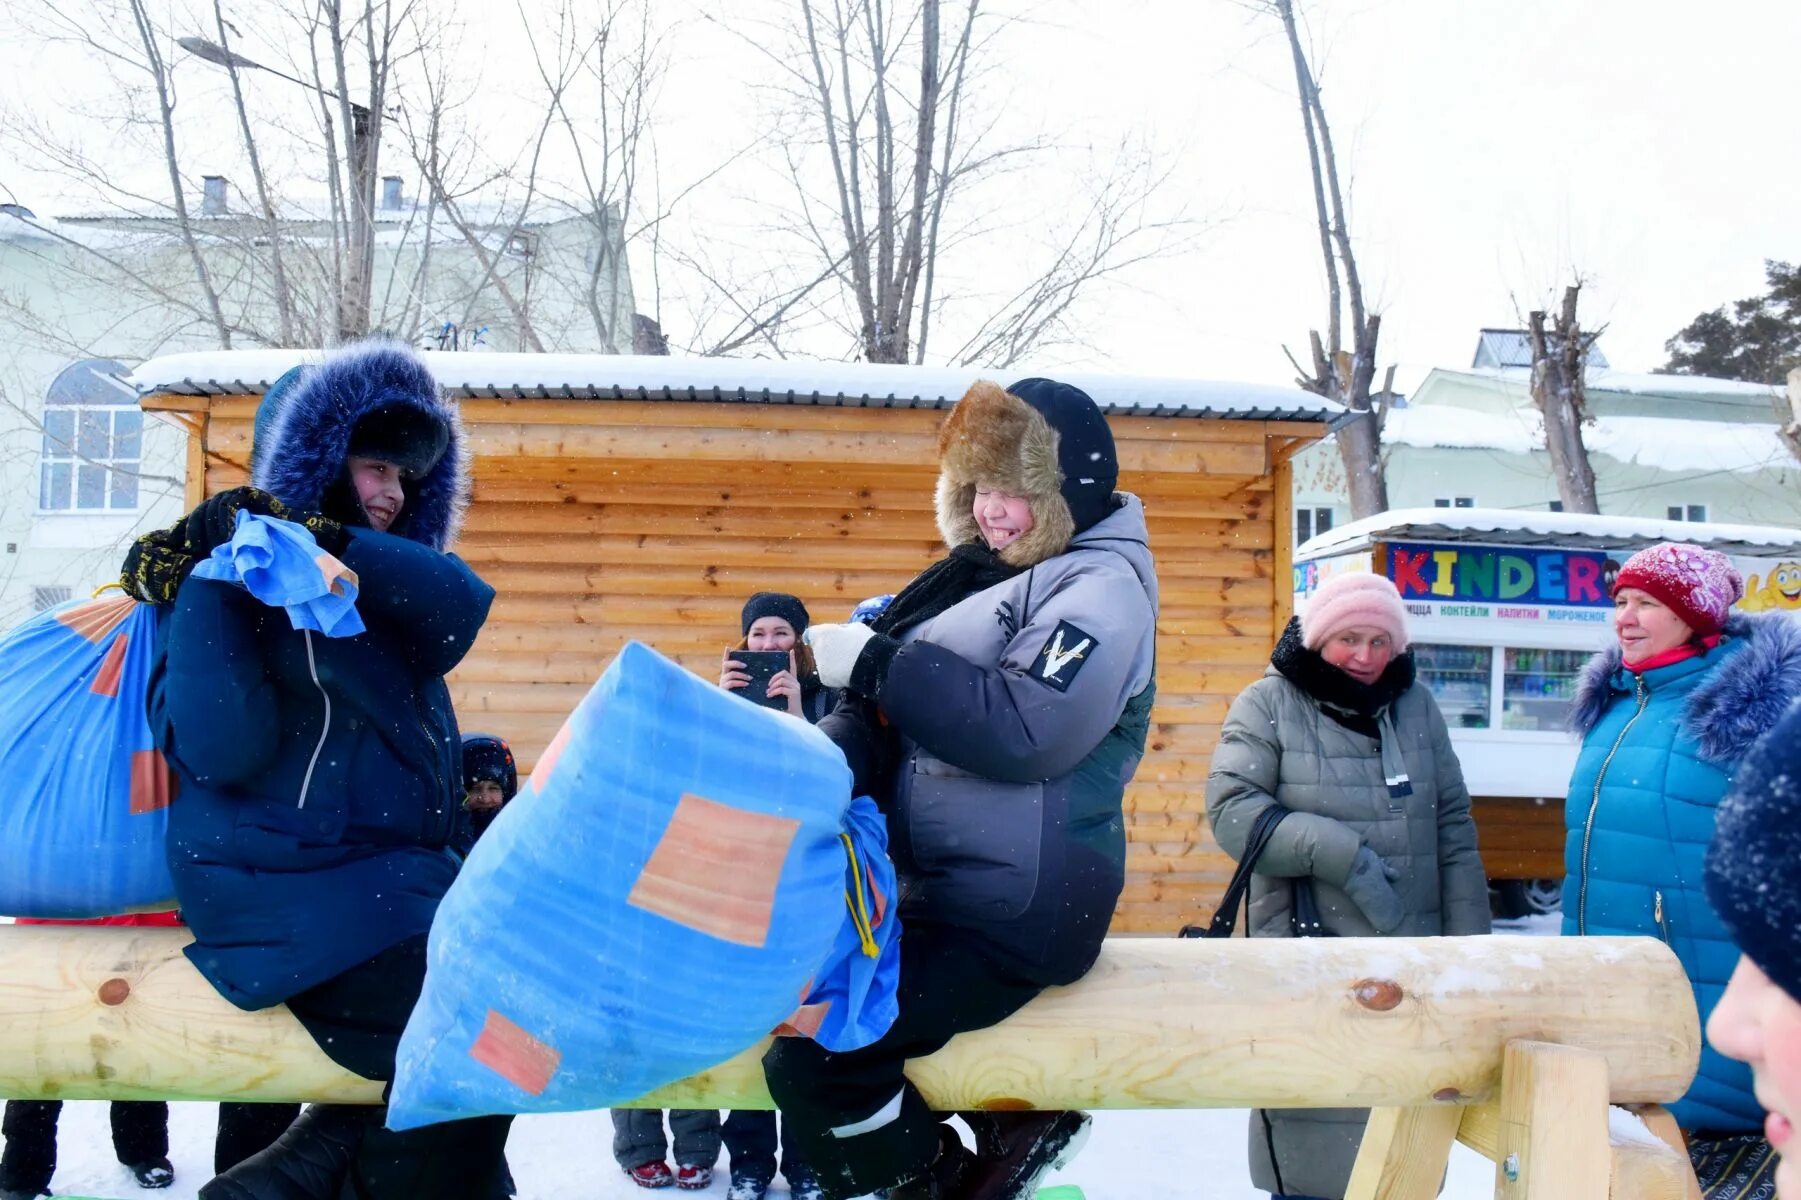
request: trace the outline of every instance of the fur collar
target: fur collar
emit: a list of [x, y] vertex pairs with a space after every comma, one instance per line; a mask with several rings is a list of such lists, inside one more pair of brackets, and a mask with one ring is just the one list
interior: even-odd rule
[[456, 405], [442, 394], [421, 359], [404, 345], [373, 340], [335, 353], [307, 369], [283, 398], [269, 428], [269, 446], [259, 448], [253, 482], [294, 508], [319, 512], [328, 492], [342, 476], [352, 434], [360, 419], [382, 409], [411, 408], [448, 427], [448, 446], [437, 465], [420, 479], [408, 481], [406, 506], [394, 532], [441, 551], [454, 539], [467, 504], [470, 484], [462, 427]]
[[949, 414], [939, 432], [940, 473], [935, 498], [937, 524], [946, 545], [953, 548], [981, 538], [972, 513], [974, 495], [978, 482], [1027, 499], [1033, 515], [1033, 527], [998, 553], [1006, 565], [1024, 569], [1064, 552], [1075, 532], [1074, 519], [1062, 495], [1057, 432], [1037, 410], [991, 381], [977, 381]]
[[1271, 667], [1321, 704], [1366, 717], [1372, 717], [1408, 691], [1415, 681], [1415, 662], [1411, 651], [1395, 657], [1375, 684], [1364, 684], [1343, 671], [1327, 663], [1317, 651], [1306, 648], [1302, 640], [1299, 617], [1290, 620], [1271, 656]]
[[[1714, 762], [1734, 762], [1772, 725], [1801, 693], [1801, 621], [1782, 612], [1758, 615], [1732, 614], [1725, 625], [1726, 642], [1709, 656], [1717, 659], [1689, 697], [1683, 713], [1683, 732], [1697, 743], [1703, 757]], [[1587, 736], [1616, 698], [1633, 693], [1633, 683], [1622, 678], [1621, 653], [1616, 643], [1594, 656], [1580, 672], [1569, 727], [1580, 736]]]

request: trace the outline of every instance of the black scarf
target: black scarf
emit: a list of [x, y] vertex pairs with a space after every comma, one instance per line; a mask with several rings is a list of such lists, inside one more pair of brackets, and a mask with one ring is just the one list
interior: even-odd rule
[[949, 554], [920, 573], [899, 593], [872, 625], [875, 632], [897, 639], [908, 630], [942, 613], [968, 597], [1009, 579], [1027, 569], [1006, 564], [983, 543], [976, 541], [957, 546]]
[[1376, 715], [1403, 695], [1415, 682], [1415, 663], [1411, 651], [1395, 657], [1375, 684], [1365, 684], [1326, 662], [1318, 652], [1303, 645], [1298, 618], [1291, 618], [1269, 660], [1281, 674], [1321, 704], [1329, 716], [1354, 730], [1376, 738]]

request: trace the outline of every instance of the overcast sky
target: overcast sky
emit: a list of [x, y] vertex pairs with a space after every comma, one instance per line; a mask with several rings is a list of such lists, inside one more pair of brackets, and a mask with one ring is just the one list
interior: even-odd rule
[[[1703, 8], [1682, 0], [1315, 0], [1310, 9], [1329, 113], [1352, 190], [1352, 224], [1371, 302], [1384, 313], [1383, 360], [1401, 362], [1406, 386], [1430, 366], [1466, 366], [1480, 326], [1510, 325], [1580, 271], [1586, 324], [1608, 323], [1603, 345], [1615, 367], [1649, 370], [1663, 361], [1663, 342], [1700, 310], [1761, 290], [1763, 258], [1801, 258], [1801, 154], [1797, 154], [1794, 48], [1801, 45], [1801, 7], [1790, 0], [1735, 0]], [[1278, 27], [1227, 0], [1044, 0], [998, 38], [986, 94], [1006, 102], [1008, 128], [1046, 134], [1068, 147], [1058, 163], [1073, 178], [1091, 159], [1082, 149], [1140, 137], [1155, 146], [1188, 210], [1211, 225], [1194, 250], [1149, 264], [1086, 310], [1087, 347], [1058, 355], [1082, 366], [1277, 383], [1291, 380], [1281, 344], [1301, 349], [1323, 313], [1323, 285], [1292, 75]], [[687, 0], [656, 8], [681, 22], [657, 114], [658, 172], [666, 191], [700, 176], [725, 148], [754, 139], [770, 117], [751, 87], [768, 65]], [[96, 91], [67, 52], [50, 52], [0, 23], [0, 77], [26, 81], [0, 103], [77, 129], [70, 105]], [[519, 46], [463, 15], [471, 79], [493, 114], [505, 118], [516, 94]], [[762, 188], [731, 173], [697, 194], [683, 220], [688, 235], [743, 225]], [[20, 200], [56, 211], [57, 183], [0, 161], [0, 179]], [[732, 18], [785, 11], [783, 0], [730, 0]], [[643, 247], [632, 263], [641, 309], [651, 306], [651, 274]]]

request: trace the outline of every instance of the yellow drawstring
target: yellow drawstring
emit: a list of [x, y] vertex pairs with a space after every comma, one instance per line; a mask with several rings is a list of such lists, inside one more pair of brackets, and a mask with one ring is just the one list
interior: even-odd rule
[[879, 948], [876, 943], [865, 897], [865, 878], [850, 835], [840, 832], [840, 838], [844, 845], [850, 866], [852, 886], [846, 893], [845, 899], [858, 933], [861, 950], [866, 957], [875, 958], [879, 956]]
[[111, 589], [115, 589], [124, 590], [122, 582], [118, 581], [112, 581], [101, 585], [94, 589], [90, 595], [90, 599], [97, 599], [105, 592]]

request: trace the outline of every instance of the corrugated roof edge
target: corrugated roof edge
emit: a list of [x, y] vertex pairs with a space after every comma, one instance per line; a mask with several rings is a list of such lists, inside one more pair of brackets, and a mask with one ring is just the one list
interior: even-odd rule
[[[1021, 379], [1031, 372], [1019, 368], [996, 374], [975, 369], [784, 361], [557, 354], [458, 353], [426, 351], [425, 357], [450, 395], [464, 398], [536, 398], [758, 403], [828, 407], [949, 409], [974, 380], [992, 374]], [[1052, 376], [1085, 388], [1108, 413], [1127, 416], [1186, 417], [1321, 423], [1334, 430], [1357, 415], [1298, 390], [1267, 385], [1049, 370]], [[320, 353], [316, 350], [206, 352], [163, 356], [140, 365], [128, 380], [139, 392], [200, 397], [261, 392], [292, 366]]]
[[1719, 522], [1693, 523], [1634, 517], [1479, 508], [1465, 509], [1418, 508], [1392, 510], [1342, 525], [1296, 546], [1295, 559], [1298, 563], [1342, 553], [1358, 552], [1381, 540], [1415, 540], [1515, 546], [1541, 545], [1597, 549], [1634, 549], [1664, 541], [1687, 542], [1750, 557], [1785, 557], [1801, 552], [1801, 529]]

